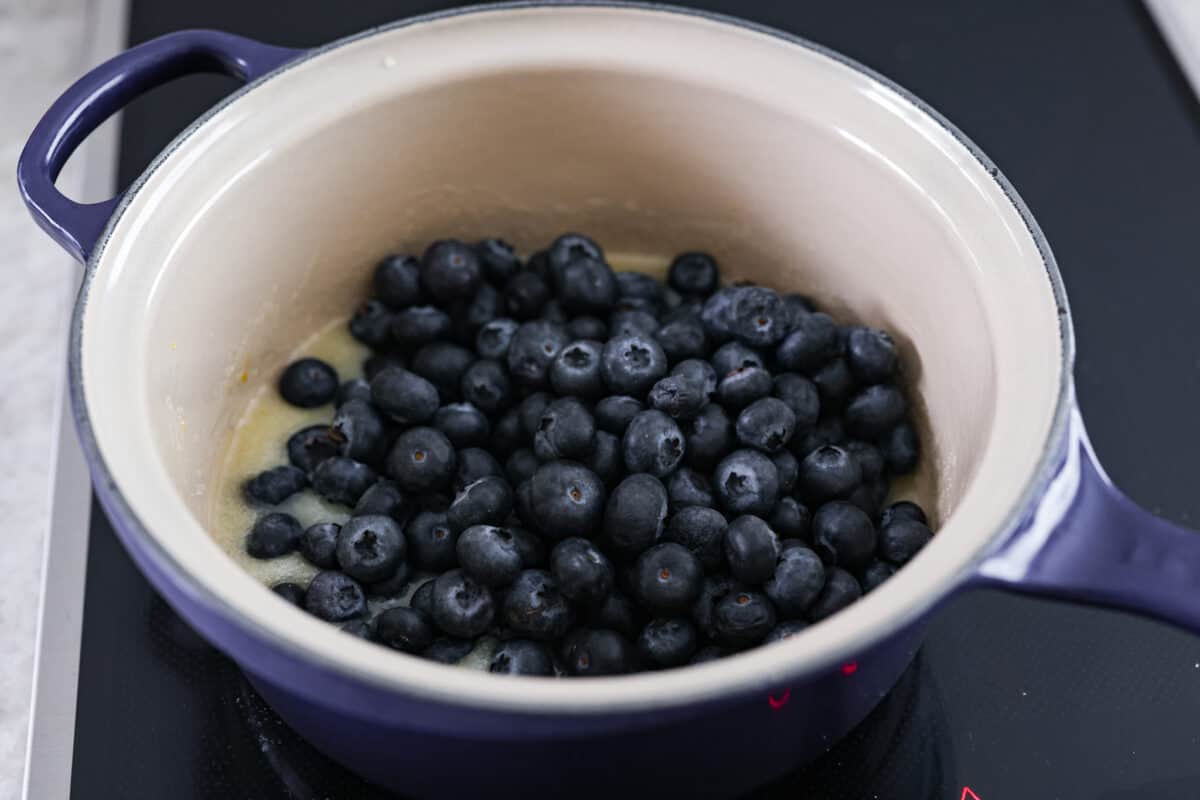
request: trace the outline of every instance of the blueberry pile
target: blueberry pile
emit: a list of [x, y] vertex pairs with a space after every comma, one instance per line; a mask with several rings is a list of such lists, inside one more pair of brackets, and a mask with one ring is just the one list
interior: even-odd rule
[[[333, 406], [332, 422], [295, 431], [286, 444], [289, 462], [248, 479], [243, 494], [262, 511], [245, 540], [247, 553], [266, 560], [297, 551], [319, 571], [307, 586], [275, 585], [278, 594], [354, 635], [448, 664], [460, 660], [485, 636], [496, 642], [490, 671], [514, 674], [604, 675], [698, 663], [790, 636], [845, 607], [889, 578], [933, 537], [923, 510], [909, 501], [884, 507], [892, 477], [914, 470], [920, 445], [909, 416], [895, 344], [885, 331], [839, 324], [804, 297], [750, 284], [722, 285], [715, 259], [703, 253], [683, 253], [671, 263], [666, 286], [645, 274], [613, 271], [595, 241], [568, 233], [524, 262], [502, 240], [435, 242], [421, 257], [389, 256], [374, 269], [374, 295], [352, 316], [349, 332], [372, 350], [360, 377], [341, 383], [333, 367], [313, 358], [299, 359], [284, 370], [277, 385], [284, 400], [299, 407]], [[302, 525], [273, 507], [303, 490], [353, 510], [348, 522]], [[405, 598], [371, 614], [367, 597]]]

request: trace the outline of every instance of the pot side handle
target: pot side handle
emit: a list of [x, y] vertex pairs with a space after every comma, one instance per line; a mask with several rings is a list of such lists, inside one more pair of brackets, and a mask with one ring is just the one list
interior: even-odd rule
[[1155, 618], [1200, 634], [1200, 533], [1175, 525], [1138, 506], [1113, 485], [1095, 457], [1077, 409], [1073, 413], [1064, 461], [1029, 518], [1023, 521], [1014, 534], [986, 559], [977, 572], [975, 584], [1119, 609]]
[[224, 73], [250, 83], [301, 54], [302, 50], [271, 46], [220, 31], [198, 29], [175, 32], [137, 45], [92, 69], [64, 92], [37, 123], [17, 162], [17, 181], [24, 200], [35, 221], [78, 261], [86, 262], [122, 195], [97, 203], [78, 203], [59, 193], [54, 184], [67, 160], [84, 139], [109, 117], [142, 93], [186, 74], [209, 72]]

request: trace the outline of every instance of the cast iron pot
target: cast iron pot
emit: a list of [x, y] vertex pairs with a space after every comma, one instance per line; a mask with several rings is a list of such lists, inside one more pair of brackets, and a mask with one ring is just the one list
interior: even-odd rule
[[[952, 594], [984, 584], [1123, 608], [1195, 629], [1200, 621], [1200, 539], [1135, 507], [1109, 483], [1088, 445], [1072, 389], [1073, 336], [1061, 280], [1043, 235], [1010, 184], [967, 138], [911, 94], [861, 66], [809, 42], [740, 21], [661, 6], [533, 4], [468, 9], [403, 21], [310, 51], [284, 49], [209, 30], [183, 31], [138, 46], [96, 68], [65, 92], [37, 125], [18, 164], [20, 188], [38, 224], [87, 267], [73, 320], [70, 353], [73, 410], [98, 495], [129, 552], [157, 589], [193, 626], [236, 661], [279, 714], [314, 745], [374, 782], [412, 795], [492, 796], [538, 792], [728, 795], [766, 781], [825, 750], [860, 721], [893, 685], [919, 645], [924, 619]], [[232, 424], [298, 340], [356, 305], [373, 261], [391, 251], [416, 251], [435, 237], [501, 235], [526, 251], [564, 230], [585, 230], [612, 251], [662, 256], [691, 247], [712, 250], [731, 277], [805, 290], [838, 314], [899, 332], [906, 369], [924, 406], [924, 468], [907, 491], [935, 511], [939, 534], [917, 559], [861, 602], [783, 643], [688, 669], [593, 680], [513, 679], [433, 664], [355, 639], [293, 608], [238, 568], [209, 536], [217, 472]], [[197, 71], [226, 71], [249, 84], [183, 132], [129, 189], [103, 203], [78, 204], [56, 192], [53, 180], [80, 140], [135, 95], [178, 76]]]

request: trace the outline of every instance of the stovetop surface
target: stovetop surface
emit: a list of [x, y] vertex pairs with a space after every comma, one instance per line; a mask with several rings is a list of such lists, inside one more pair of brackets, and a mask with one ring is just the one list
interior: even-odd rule
[[[689, 4], [746, 17], [833, 47], [897, 80], [944, 113], [987, 151], [1020, 191], [1046, 232], [1066, 279], [1078, 333], [1077, 390], [1097, 450], [1115, 481], [1146, 506], [1180, 522], [1200, 520], [1200, 492], [1194, 491], [1200, 424], [1200, 339], [1195, 322], [1200, 292], [1195, 272], [1200, 195], [1200, 109], [1144, 9], [1134, 2], [1012, 0], [982, 4], [946, 0], [816, 3], [727, 2]], [[951, 601], [935, 618], [924, 648], [897, 688], [864, 724], [823, 758], [759, 794], [771, 798], [960, 798], [967, 786], [982, 800], [1017, 798], [1200, 798], [1200, 639], [1124, 615], [980, 591]], [[154, 593], [122, 551], [99, 507], [95, 507], [90, 537], [72, 780], [74, 798], [371, 798], [382, 795], [320, 757], [275, 718], [226, 659], [193, 634]], [[287, 46], [312, 46], [386, 21], [455, 5], [435, 2], [289, 0], [286, 4], [220, 0], [187, 4], [132, 0], [130, 44], [183, 27], [218, 27]], [[223, 78], [192, 76], [141, 98], [124, 115], [119, 174], [126, 185], [173, 136], [231, 85]]]

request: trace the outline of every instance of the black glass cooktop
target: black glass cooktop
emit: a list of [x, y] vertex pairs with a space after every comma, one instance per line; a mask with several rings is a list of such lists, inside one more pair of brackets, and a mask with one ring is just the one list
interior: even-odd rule
[[[1200, 442], [1200, 335], [1195, 324], [1200, 292], [1195, 270], [1200, 183], [1200, 109], [1145, 10], [1133, 1], [1037, 0], [782, 3], [727, 1], [694, 5], [757, 20], [831, 46], [885, 73], [936, 106], [985, 149], [1014, 182], [1040, 221], [1061, 263], [1075, 315], [1079, 341], [1078, 391], [1096, 448], [1111, 474], [1135, 499], [1179, 522], [1200, 521], [1200, 494], [1194, 490], [1196, 442]], [[1200, 639], [1120, 614], [981, 592], [951, 601], [935, 620], [924, 648], [895, 691], [865, 723], [824, 758], [761, 792], [771, 798], [1102, 798], [1106, 800], [1200, 797]], [[370, 798], [382, 795], [321, 758], [273, 716], [229, 663], [182, 624], [132, 567], [99, 509], [95, 509], [90, 539], [72, 785], [75, 798]], [[292, 0], [277, 3], [216, 0], [189, 4], [133, 0], [129, 24], [131, 44], [183, 27], [218, 27], [283, 45], [311, 46], [385, 21], [454, 5], [436, 2]], [[230, 86], [224, 79], [196, 76], [151, 93], [127, 111], [121, 138], [120, 178], [127, 183], [174, 134]]]

